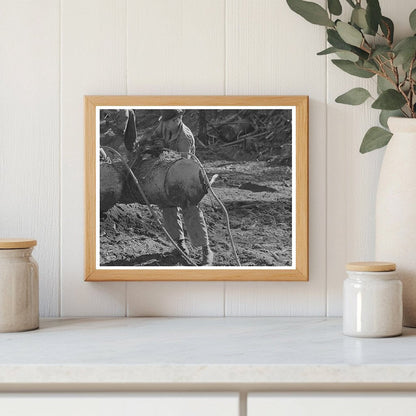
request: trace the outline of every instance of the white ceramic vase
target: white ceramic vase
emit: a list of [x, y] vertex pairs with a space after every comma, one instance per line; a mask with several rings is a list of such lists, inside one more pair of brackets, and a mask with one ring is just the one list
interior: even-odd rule
[[376, 210], [376, 245], [375, 250], [376, 260], [396, 262], [399, 276], [403, 283], [403, 300], [404, 326], [416, 327], [416, 119], [391, 117], [388, 122], [389, 127], [393, 135], [386, 149], [380, 175], [377, 195]]

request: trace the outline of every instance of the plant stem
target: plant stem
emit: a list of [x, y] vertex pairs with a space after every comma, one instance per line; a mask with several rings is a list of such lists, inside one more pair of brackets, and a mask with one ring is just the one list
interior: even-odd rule
[[409, 103], [411, 115], [412, 119], [416, 117], [413, 105], [414, 89], [414, 80], [412, 75], [414, 64], [415, 64], [416, 56], [414, 56], [411, 62], [408, 74], [409, 84], [410, 84], [409, 97]]

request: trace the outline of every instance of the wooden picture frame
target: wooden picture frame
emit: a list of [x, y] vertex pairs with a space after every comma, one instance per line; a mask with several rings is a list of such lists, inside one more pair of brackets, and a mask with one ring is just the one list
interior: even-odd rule
[[[85, 161], [86, 187], [85, 266], [85, 281], [91, 281], [296, 281], [308, 281], [308, 96], [85, 96]], [[292, 264], [288, 267], [240, 267], [236, 266], [218, 267], [135, 267], [112, 266], [103, 267], [99, 263], [99, 238], [100, 224], [98, 195], [99, 185], [96, 181], [99, 177], [100, 155], [100, 111], [106, 108], [134, 108], [135, 112], [155, 107], [168, 109], [188, 106], [196, 110], [200, 108], [209, 109], [214, 108], [227, 109], [231, 108], [254, 109], [262, 108], [268, 110], [291, 109], [293, 130], [292, 130], [292, 171], [292, 233]]]

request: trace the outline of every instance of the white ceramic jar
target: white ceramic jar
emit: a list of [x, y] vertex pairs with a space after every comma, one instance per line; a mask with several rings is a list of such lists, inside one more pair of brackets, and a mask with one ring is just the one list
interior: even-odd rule
[[38, 265], [31, 255], [33, 248], [36, 244], [36, 240], [28, 240], [14, 239], [0, 240], [0, 332], [13, 332], [31, 330], [39, 327], [39, 296]]
[[402, 303], [402, 284], [397, 275], [395, 263], [375, 262], [360, 262], [346, 264], [348, 278], [344, 281], [343, 296], [343, 333], [348, 336], [361, 337], [388, 337], [401, 335], [402, 331], [403, 310]]

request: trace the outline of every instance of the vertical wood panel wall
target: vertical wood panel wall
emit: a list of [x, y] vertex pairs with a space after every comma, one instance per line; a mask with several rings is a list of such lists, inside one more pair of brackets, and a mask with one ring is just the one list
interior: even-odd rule
[[[358, 153], [361, 137], [377, 117], [367, 106], [354, 108], [335, 104], [334, 97], [359, 84], [374, 90], [373, 81], [362, 81], [344, 74], [315, 52], [325, 48], [324, 28], [312, 26], [289, 10], [284, 0], [15, 0], [11, 2], [3, 1], [0, 25], [2, 61], [0, 73], [0, 118], [2, 129], [0, 136], [0, 237], [29, 236], [39, 240], [35, 253], [40, 265], [41, 314], [45, 316], [204, 315], [208, 316], [269, 315], [340, 315], [345, 261], [371, 259], [373, 255], [375, 192], [383, 150], [363, 156]], [[84, 247], [83, 95], [88, 94], [304, 94], [310, 96], [310, 279], [308, 283], [257, 282], [166, 282], [100, 283], [83, 281]], [[415, 7], [412, 0], [381, 1], [382, 10], [396, 22], [396, 33], [400, 36], [410, 32], [407, 19], [410, 11]]]
[[54, 0], [34, 1], [1, 1], [0, 36], [0, 127], [0, 234], [2, 238], [14, 237], [38, 239], [38, 246], [33, 250], [40, 267], [40, 314], [55, 317], [60, 311], [60, 109], [60, 3]]
[[62, 212], [61, 218], [62, 236], [61, 248], [62, 258], [62, 301], [61, 312], [63, 316], [79, 316], [98, 315], [125, 316], [125, 282], [89, 284], [83, 281], [84, 269], [84, 131], [83, 96], [94, 94], [126, 94], [126, 2], [122, 0], [61, 0], [61, 113], [62, 173], [61, 178]]

